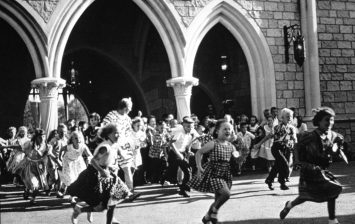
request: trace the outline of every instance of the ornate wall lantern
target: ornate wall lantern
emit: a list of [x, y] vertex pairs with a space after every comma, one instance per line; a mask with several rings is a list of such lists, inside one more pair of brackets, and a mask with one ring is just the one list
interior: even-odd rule
[[80, 85], [79, 80], [79, 73], [74, 67], [74, 61], [71, 61], [71, 67], [69, 71], [69, 77], [70, 85], [73, 89], [74, 88]]
[[230, 69], [229, 60], [228, 56], [224, 55], [223, 55], [221, 56], [220, 57], [220, 66], [222, 78], [222, 84], [226, 85], [230, 83]]
[[73, 93], [75, 98], [75, 92], [76, 88], [80, 85], [79, 80], [79, 72], [75, 69], [74, 65], [74, 61], [71, 61], [71, 65], [67, 75], [67, 84], [63, 90], [62, 94], [63, 96], [64, 105], [65, 119], [68, 120], [69, 118], [68, 97], [69, 98], [70, 98], [70, 94]]
[[40, 126], [40, 114], [39, 103], [41, 102], [40, 100], [39, 93], [39, 89], [34, 87], [33, 87], [30, 94], [28, 99], [30, 104], [30, 109], [34, 123], [35, 128], [39, 128]]
[[294, 58], [298, 65], [302, 66], [305, 59], [304, 42], [304, 38], [301, 34], [300, 27], [298, 24], [296, 24], [289, 26], [283, 26], [284, 38], [285, 54], [285, 58], [286, 64], [289, 63], [289, 51], [290, 43], [293, 42], [294, 54]]

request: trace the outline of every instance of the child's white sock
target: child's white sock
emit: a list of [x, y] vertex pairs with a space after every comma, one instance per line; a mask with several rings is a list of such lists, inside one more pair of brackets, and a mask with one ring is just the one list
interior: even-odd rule
[[339, 224], [339, 222], [336, 218], [332, 220], [330, 220], [327, 222], [330, 224]]
[[290, 209], [292, 208], [292, 204], [291, 201], [288, 201], [286, 207]]

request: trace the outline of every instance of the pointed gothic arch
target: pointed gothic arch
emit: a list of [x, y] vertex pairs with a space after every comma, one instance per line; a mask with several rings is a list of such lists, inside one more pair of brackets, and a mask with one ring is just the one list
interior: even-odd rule
[[0, 18], [5, 20], [19, 35], [24, 42], [28, 50], [34, 65], [35, 75], [36, 78], [46, 77], [48, 73], [48, 66], [46, 44], [46, 38], [44, 33], [41, 28], [38, 24], [29, 13], [25, 10], [15, 1], [3, 0], [5, 1], [0, 1]]
[[246, 58], [249, 69], [251, 88], [251, 92], [252, 114], [262, 115], [262, 109], [276, 105], [276, 96], [275, 81], [274, 66], [270, 49], [262, 32], [254, 20], [239, 4], [231, 0], [216, 0], [205, 6], [195, 18], [188, 29], [186, 37], [187, 41], [185, 63], [185, 74], [192, 74], [194, 62], [197, 52], [199, 46], [208, 31], [218, 23], [226, 27], [233, 35], [240, 45]]
[[[139, 83], [135, 76], [133, 75], [131, 70], [130, 69], [126, 67], [117, 60], [110, 55], [106, 53], [100, 49], [94, 47], [82, 46], [78, 46], [78, 47], [71, 49], [65, 53], [64, 57], [80, 51], [87, 51], [96, 54], [101, 57], [105, 58], [115, 69], [122, 69], [122, 71], [124, 71], [126, 77], [125, 78], [131, 82], [135, 87], [137, 91], [137, 95], [138, 95], [142, 105], [143, 105], [143, 112], [146, 113], [151, 110], [150, 109], [149, 105], [147, 102], [144, 91], [142, 87]], [[84, 102], [82, 99], [82, 103], [84, 104]]]
[[[171, 3], [160, 1], [150, 1], [132, 0], [147, 16], [155, 26], [161, 38], [167, 52], [168, 57], [172, 75], [170, 76], [175, 77], [182, 76], [184, 70], [182, 60], [184, 56], [183, 47], [185, 45], [184, 36], [176, 19], [176, 15], [172, 11]], [[90, 0], [86, 1], [71, 1], [60, 14], [58, 18], [62, 18], [56, 22], [49, 38], [49, 63], [55, 77], [59, 77], [60, 75], [62, 60], [64, 52], [69, 36], [78, 20], [85, 11], [95, 0]]]

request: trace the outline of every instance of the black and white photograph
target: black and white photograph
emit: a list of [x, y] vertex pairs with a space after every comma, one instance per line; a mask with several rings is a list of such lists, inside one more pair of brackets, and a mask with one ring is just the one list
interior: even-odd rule
[[355, 0], [0, 0], [0, 224], [51, 224], [273, 224], [355, 224]]

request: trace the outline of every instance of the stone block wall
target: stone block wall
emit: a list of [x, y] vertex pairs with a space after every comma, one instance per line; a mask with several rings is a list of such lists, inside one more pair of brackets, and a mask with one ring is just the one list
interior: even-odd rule
[[[286, 64], [285, 63], [283, 31], [283, 26], [287, 26], [295, 24], [300, 24], [300, 20], [298, 0], [260, 0], [256, 1], [244, 0], [234, 0], [244, 8], [259, 26], [269, 44], [275, 67], [277, 103], [277, 107], [281, 108], [288, 107], [293, 107], [298, 108], [300, 116], [305, 114], [304, 103], [303, 69], [295, 64], [293, 58], [292, 45], [290, 49], [290, 63]], [[171, 0], [182, 19], [182, 22], [188, 27], [193, 20], [193, 19], [203, 7], [213, 0], [189, 0], [181, 1]]]
[[317, 11], [318, 21], [319, 53], [320, 59], [320, 73], [322, 100], [323, 104], [330, 106], [335, 109], [338, 115], [342, 115], [343, 118], [347, 118], [352, 117], [355, 113], [355, 1], [324, 1], [318, 1], [318, 7]]
[[[322, 105], [326, 105], [335, 109], [337, 116], [335, 129], [342, 133], [348, 142], [355, 143], [355, 137], [355, 41], [355, 2], [352, 0], [339, 0], [335, 1], [323, 0], [318, 0], [317, 5], [320, 70], [320, 85], [322, 97]], [[286, 107], [294, 107], [299, 109], [299, 114], [304, 116], [305, 112], [304, 85], [303, 69], [297, 66], [293, 59], [292, 45], [290, 49], [290, 63], [286, 64], [285, 62], [283, 33], [282, 29], [284, 25], [300, 24], [300, 9], [298, 0], [259, 0], [255, 1], [247, 0], [233, 0], [244, 8], [259, 26], [267, 40], [274, 61], [277, 101], [277, 107], [281, 108]], [[181, 18], [183, 24], [188, 27], [198, 13], [205, 5], [214, 0], [170, 0], [174, 5]]]
[[335, 129], [344, 135], [347, 141], [354, 144], [355, 140], [355, 2], [351, 0], [340, 0], [336, 1], [318, 0], [317, 5], [318, 30], [320, 73], [320, 80], [322, 100], [322, 104], [334, 108], [337, 115]]

